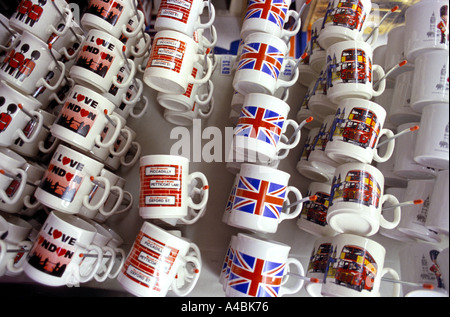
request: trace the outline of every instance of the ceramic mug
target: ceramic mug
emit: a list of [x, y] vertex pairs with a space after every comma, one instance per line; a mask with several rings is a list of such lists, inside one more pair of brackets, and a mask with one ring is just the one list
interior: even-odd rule
[[445, 211], [448, 204], [449, 198], [447, 194], [449, 190], [449, 170], [440, 170], [437, 174], [436, 180], [433, 189], [432, 194], [430, 198], [430, 203], [427, 218], [425, 225], [430, 229], [434, 231], [439, 233], [448, 235], [449, 231], [449, 213]]
[[393, 205], [398, 205], [399, 201], [395, 196], [388, 194], [384, 194], [384, 177], [378, 169], [366, 163], [347, 163], [337, 167], [336, 169], [331, 188], [327, 220], [328, 224], [335, 230], [340, 233], [344, 233], [357, 234], [363, 236], [371, 236], [378, 232], [380, 226], [386, 229], [393, 229], [399, 225], [401, 218], [401, 207], [397, 206], [394, 210], [394, 219], [391, 221], [386, 220], [382, 214], [382, 206], [386, 201]]
[[14, 204], [20, 199], [25, 187], [27, 180], [27, 175], [23, 168], [26, 163], [25, 159], [13, 151], [7, 148], [0, 148], [0, 168], [2, 172], [0, 174], [0, 198], [7, 204]]
[[[168, 293], [169, 289], [179, 296], [184, 296], [190, 293], [197, 283], [202, 268], [201, 257], [198, 247], [193, 243], [191, 243], [164, 230], [153, 224], [144, 222], [129, 253], [121, 271], [117, 278], [122, 287], [135, 296], [146, 297], [164, 297]], [[183, 287], [179, 288], [176, 283], [177, 278], [176, 274], [182, 268], [190, 269], [191, 264], [194, 266], [192, 279], [185, 281]]]

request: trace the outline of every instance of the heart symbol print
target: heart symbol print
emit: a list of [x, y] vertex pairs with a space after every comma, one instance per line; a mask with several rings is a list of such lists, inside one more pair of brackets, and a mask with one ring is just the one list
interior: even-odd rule
[[80, 102], [84, 100], [85, 98], [85, 96], [81, 94], [78, 94], [76, 98], [78, 102]]
[[71, 160], [69, 160], [71, 159], [67, 157], [63, 157], [62, 161], [63, 165], [65, 165], [69, 164]]
[[108, 58], [109, 54], [108, 54], [104, 52], [102, 52], [101, 55], [101, 59], [103, 59], [103, 60]]
[[89, 111], [85, 110], [86, 109], [81, 109], [80, 111], [80, 115], [83, 117], [85, 117], [89, 115]]
[[71, 173], [67, 173], [65, 176], [66, 180], [70, 182], [73, 178], [74, 176], [75, 175]]
[[97, 46], [98, 45], [102, 45], [104, 41], [103, 39], [97, 38], [96, 41]]
[[48, 169], [48, 171], [52, 171], [54, 167], [54, 165], [53, 164], [49, 164]]
[[62, 236], [62, 232], [56, 229], [54, 229], [52, 234], [54, 239], [57, 239], [61, 237]]
[[62, 256], [66, 254], [67, 250], [63, 248], [60, 248], [60, 247], [56, 249], [56, 253], [58, 256]]

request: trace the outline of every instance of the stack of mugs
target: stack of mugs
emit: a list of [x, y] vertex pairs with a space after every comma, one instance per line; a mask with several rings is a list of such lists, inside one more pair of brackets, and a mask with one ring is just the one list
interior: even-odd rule
[[[52, 286], [76, 284], [94, 279], [101, 281], [116, 277], [125, 260], [125, 255], [119, 247], [124, 241], [112, 231], [101, 224], [111, 216], [131, 210], [133, 196], [123, 189], [127, 180], [115, 174], [121, 166], [129, 167], [135, 164], [140, 154], [140, 145], [134, 141], [137, 134], [126, 125], [127, 116], [140, 118], [148, 105], [146, 98], [142, 97], [143, 85], [136, 77], [136, 60], [144, 60], [151, 40], [143, 31], [144, 18], [135, 1], [90, 1], [79, 26], [73, 18], [71, 10], [65, 1], [22, 1], [8, 22], [8, 31], [13, 37], [3, 47], [1, 72], [2, 82], [2, 106], [8, 107], [2, 115], [3, 128], [2, 139], [2, 152], [2, 184], [2, 211], [30, 216], [42, 207], [48, 216], [36, 234], [25, 261], [7, 266], [24, 272], [33, 280]], [[20, 155], [38, 160], [41, 165], [26, 161]]]
[[[210, 0], [176, 1], [169, 1], [163, 0], [160, 5], [154, 26], [157, 32], [154, 38], [152, 47], [144, 75], [144, 82], [150, 87], [158, 91], [157, 98], [158, 103], [164, 108], [164, 119], [176, 125], [189, 126], [193, 124], [193, 120], [207, 118], [212, 114], [214, 106], [213, 94], [214, 86], [210, 79], [215, 66], [209, 53], [214, 46], [217, 39], [217, 35], [213, 23], [215, 19], [215, 10]], [[205, 24], [201, 22], [201, 15], [205, 8], [209, 9], [208, 20]], [[210, 42], [204, 35], [204, 31], [209, 29], [212, 38]]]
[[[233, 87], [236, 92], [233, 98], [233, 109], [241, 112], [233, 133], [232, 155], [237, 161], [227, 165], [236, 175], [222, 220], [231, 226], [259, 233], [276, 233], [280, 221], [297, 218], [301, 210], [303, 198], [297, 187], [288, 186], [290, 174], [277, 169], [279, 161], [287, 156], [288, 152], [300, 142], [299, 126], [294, 120], [288, 119], [290, 108], [286, 101], [287, 97], [285, 90], [297, 81], [298, 75], [294, 60], [286, 58], [289, 38], [298, 32], [301, 23], [297, 12], [289, 9], [291, 1], [267, 1], [263, 4], [259, 1], [249, 1], [241, 32], [242, 44], [234, 76]], [[277, 242], [251, 235], [239, 233], [231, 238], [220, 279], [226, 296], [281, 296], [298, 292], [303, 287], [303, 279], [295, 279], [294, 285], [284, 286], [288, 270], [303, 275], [303, 268], [299, 261], [289, 256], [290, 246]], [[282, 80], [282, 72], [289, 64], [294, 73]], [[295, 130], [290, 143], [285, 133], [289, 125]], [[287, 22], [291, 16], [295, 19], [295, 27], [291, 30], [287, 30]], [[289, 192], [295, 197], [295, 202], [286, 207], [284, 203], [289, 203]], [[254, 276], [250, 281], [242, 282], [248, 272]], [[237, 103], [239, 97], [243, 102]]]
[[[140, 158], [140, 181], [139, 214], [145, 220], [129, 253], [118, 279], [123, 288], [136, 296], [151, 297], [164, 297], [170, 291], [179, 296], [186, 296], [193, 290], [199, 278], [202, 266], [200, 250], [196, 244], [185, 239], [181, 235], [181, 231], [171, 229], [167, 230], [152, 222], [169, 224], [173, 227], [179, 224], [189, 225], [198, 221], [204, 214], [209, 196], [208, 180], [204, 174], [198, 171], [189, 173], [189, 160], [184, 157], [172, 155], [147, 155]], [[203, 184], [201, 188], [196, 187], [198, 180]]]
[[[383, 246], [367, 238], [378, 233], [402, 241], [425, 241], [435, 243], [440, 241], [439, 234], [448, 235], [448, 208], [448, 204], [431, 203], [433, 198], [441, 201], [448, 182], [448, 148], [444, 137], [448, 134], [448, 33], [436, 19], [441, 11], [446, 16], [448, 6], [442, 1], [424, 0], [406, 10], [406, 24], [390, 31], [387, 45], [378, 49], [380, 66], [371, 63], [375, 59], [371, 45], [362, 40], [362, 32], [366, 27], [371, 6], [370, 1], [358, 1], [349, 8], [346, 1], [330, 1], [319, 33], [314, 32], [319, 45], [325, 50], [325, 64], [316, 81], [311, 83], [298, 117], [305, 116], [306, 110], [323, 122], [319, 127], [311, 126], [297, 168], [300, 174], [312, 180], [307, 195], [316, 195], [318, 200], [305, 203], [297, 223], [299, 228], [320, 237], [314, 246], [306, 276], [324, 280], [318, 289], [308, 284], [307, 289], [312, 296], [377, 296], [381, 277], [388, 273], [398, 280], [399, 276], [393, 269], [383, 268], [385, 251]], [[399, 200], [418, 203], [404, 206], [402, 216]], [[378, 144], [384, 134], [386, 147]], [[396, 67], [406, 59], [408, 67]], [[372, 46], [377, 35], [374, 31], [371, 41]], [[400, 290], [396, 287], [393, 295], [398, 296]], [[381, 208], [386, 201], [390, 207]], [[360, 270], [350, 269], [355, 264]], [[435, 24], [430, 32], [430, 22]], [[354, 278], [348, 279], [350, 272]]]

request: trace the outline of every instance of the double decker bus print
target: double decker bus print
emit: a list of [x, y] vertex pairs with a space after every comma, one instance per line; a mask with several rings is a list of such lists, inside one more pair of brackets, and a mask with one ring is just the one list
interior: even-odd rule
[[333, 248], [331, 243], [321, 243], [316, 252], [312, 255], [308, 269], [308, 272], [317, 272], [324, 273], [326, 270], [328, 265], [329, 257], [331, 256]]
[[342, 136], [343, 137], [343, 141], [355, 144], [361, 147], [365, 148], [369, 147], [373, 149], [377, 141], [380, 130], [380, 125], [377, 116], [371, 111], [366, 109], [360, 108], [353, 108], [349, 114], [348, 118], [345, 123]]
[[323, 226], [327, 224], [326, 220], [329, 202], [329, 197], [330, 197], [329, 193], [322, 192], [318, 192], [315, 194], [317, 197], [316, 201], [309, 201], [308, 203], [304, 204], [304, 208], [302, 212], [306, 217], [307, 220]]
[[371, 174], [365, 171], [361, 170], [352, 170], [347, 173], [344, 183], [343, 184], [342, 197], [344, 201], [349, 201], [361, 203], [367, 206], [371, 206], [372, 205], [378, 208], [381, 191], [380, 185], [379, 185]]
[[341, 55], [340, 68], [338, 75], [343, 82], [346, 83], [350, 82], [355, 83], [367, 83], [372, 81], [372, 64], [370, 58], [367, 57], [365, 51], [361, 49], [347, 49], [342, 51]]
[[377, 264], [369, 252], [360, 247], [351, 245], [345, 245], [342, 249], [337, 265], [335, 276], [335, 284], [344, 284], [348, 287], [357, 290], [361, 292], [363, 290], [372, 291], [377, 273]]
[[333, 12], [333, 24], [341, 26], [348, 28], [352, 30], [361, 30], [363, 24], [366, 16], [362, 3], [358, 0], [340, 0], [337, 6]]

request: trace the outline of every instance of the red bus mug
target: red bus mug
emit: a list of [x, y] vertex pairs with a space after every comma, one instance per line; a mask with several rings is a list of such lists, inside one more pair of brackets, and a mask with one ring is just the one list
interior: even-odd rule
[[399, 205], [399, 201], [395, 196], [388, 194], [384, 194], [384, 176], [379, 170], [371, 165], [363, 163], [346, 163], [336, 168], [331, 187], [327, 218], [328, 223], [336, 232], [343, 233], [355, 234], [363, 236], [371, 236], [378, 232], [380, 227], [387, 229], [394, 229], [400, 223], [401, 215], [401, 207], [396, 206], [394, 210], [394, 219], [391, 221], [386, 220], [381, 213], [383, 203], [388, 202], [392, 205]]

